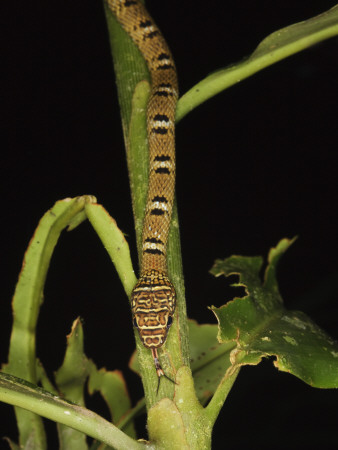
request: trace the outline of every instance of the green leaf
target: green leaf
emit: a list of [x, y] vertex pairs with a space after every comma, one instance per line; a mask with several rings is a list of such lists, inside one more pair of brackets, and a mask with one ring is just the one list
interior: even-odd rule
[[[37, 370], [37, 363], [35, 351], [35, 333], [40, 307], [43, 301], [43, 290], [51, 257], [62, 230], [67, 227], [73, 228], [86, 218], [83, 214], [84, 206], [87, 202], [96, 202], [95, 198], [91, 196], [83, 196], [73, 199], [69, 198], [59, 201], [42, 217], [26, 252], [13, 299], [13, 324], [10, 342], [9, 359], [8, 364], [3, 366], [3, 370], [7, 372], [36, 384], [38, 383]], [[32, 413], [15, 408], [15, 410], [19, 432], [20, 444], [24, 447], [28, 442], [37, 450], [46, 448], [46, 439], [42, 419]]]
[[119, 371], [108, 371], [104, 368], [98, 370], [93, 362], [90, 360], [90, 374], [88, 388], [91, 395], [96, 391], [99, 391], [106, 403], [110, 411], [112, 421], [117, 427], [124, 429], [125, 433], [132, 437], [136, 437], [135, 427], [131, 421], [125, 426], [121, 427], [120, 423], [131, 408], [131, 403], [125, 381], [121, 372]]
[[217, 340], [217, 333], [218, 329], [217, 325], [203, 324], [199, 324], [195, 321], [189, 320], [190, 351], [191, 365], [195, 386], [196, 394], [201, 404], [205, 404], [214, 393], [221, 380], [228, 369], [231, 365], [230, 358], [230, 352], [234, 349], [235, 345], [232, 341], [225, 343], [219, 343]]
[[258, 364], [263, 357], [276, 356], [275, 366], [279, 369], [291, 373], [314, 387], [327, 388], [338, 387], [338, 343], [334, 341], [309, 318], [304, 313], [297, 311], [288, 311], [283, 305], [283, 301], [279, 292], [276, 277], [276, 266], [279, 259], [294, 240], [283, 239], [277, 246], [270, 251], [263, 285], [260, 280], [259, 274], [263, 261], [261, 257], [251, 257], [233, 256], [222, 261], [217, 261], [211, 271], [215, 276], [226, 275], [239, 275], [239, 282], [234, 286], [244, 286], [247, 295], [242, 298], [236, 298], [220, 308], [212, 307], [219, 323], [219, 329], [218, 338], [220, 342], [236, 342], [236, 347], [231, 354], [231, 361], [233, 365]]
[[[57, 396], [26, 381], [9, 374], [0, 373], [0, 400], [18, 407], [26, 409], [49, 419], [71, 427], [88, 435], [116, 449], [126, 449], [135, 450], [144, 448], [146, 446], [135, 441], [113, 425], [95, 413], [81, 406], [76, 405]], [[35, 449], [37, 447], [30, 447]]]
[[239, 63], [213, 73], [208, 76], [196, 85], [180, 98], [177, 108], [176, 115], [177, 122], [200, 104], [231, 86], [247, 78], [257, 72], [275, 63], [311, 46], [321, 41], [337, 35], [338, 33], [338, 4], [329, 10], [317, 16], [299, 23], [294, 24], [273, 33], [263, 40], [249, 58]]
[[58, 391], [49, 379], [41, 362], [37, 358], [37, 377], [39, 385], [44, 389], [56, 395], [58, 395]]
[[[62, 365], [55, 375], [55, 379], [59, 390], [63, 397], [72, 402], [82, 406], [85, 406], [84, 395], [84, 386], [89, 373], [88, 368], [88, 360], [83, 351], [83, 328], [80, 320], [78, 317], [73, 323], [71, 332], [67, 337], [67, 347], [65, 357]], [[87, 449], [86, 435], [62, 424], [58, 424], [58, 433], [61, 448], [78, 450]]]
[[122, 232], [117, 226], [116, 222], [108, 213], [102, 205], [90, 203], [86, 203], [85, 209], [88, 219], [100, 238], [112, 261], [117, 271], [124, 288], [128, 296], [129, 297], [133, 288], [137, 281], [136, 277], [134, 273], [131, 261], [129, 247]]
[[85, 404], [84, 399], [84, 385], [89, 373], [89, 365], [88, 360], [84, 353], [83, 344], [83, 328], [80, 318], [78, 318], [73, 322], [71, 331], [67, 338], [67, 346], [65, 356], [62, 365], [55, 374], [56, 383], [60, 392], [64, 397], [73, 402], [83, 406]]

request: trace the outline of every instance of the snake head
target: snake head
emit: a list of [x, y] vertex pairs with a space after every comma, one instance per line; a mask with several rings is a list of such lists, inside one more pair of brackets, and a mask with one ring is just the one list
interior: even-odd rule
[[161, 346], [165, 343], [169, 329], [172, 323], [176, 300], [175, 290], [171, 282], [165, 275], [161, 274], [157, 271], [152, 270], [148, 273], [143, 275], [133, 290], [131, 298], [133, 319], [133, 324], [138, 330], [143, 345], [148, 348], [157, 348]]

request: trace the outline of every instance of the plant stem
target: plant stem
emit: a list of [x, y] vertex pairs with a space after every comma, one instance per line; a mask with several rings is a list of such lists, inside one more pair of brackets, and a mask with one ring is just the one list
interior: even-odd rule
[[[137, 242], [140, 256], [142, 236], [142, 227], [148, 184], [148, 153], [146, 127], [146, 108], [149, 91], [149, 73], [144, 60], [136, 46], [128, 35], [122, 28], [106, 6], [106, 15], [114, 63], [127, 157]], [[187, 329], [183, 279], [177, 211], [176, 206], [174, 206], [171, 228], [169, 237], [167, 257], [169, 275], [175, 286], [177, 295], [177, 306], [174, 323], [170, 331], [165, 347], [161, 348], [159, 354], [164, 370], [169, 376], [174, 377], [177, 369], [183, 365], [189, 365], [188, 327]], [[148, 409], [157, 401], [164, 397], [173, 398], [175, 384], [165, 379], [161, 380], [159, 394], [156, 393], [157, 379], [150, 350], [143, 348], [137, 333], [135, 333], [139, 361], [145, 393], [146, 404]]]
[[338, 5], [319, 15], [302, 22], [296, 23], [275, 32], [265, 38], [258, 46], [251, 56], [238, 64], [232, 64], [228, 67], [217, 71], [206, 77], [194, 86], [181, 97], [178, 103], [176, 113], [176, 122], [180, 121], [183, 117], [202, 103], [226, 89], [275, 63], [307, 48], [323, 40], [328, 39], [338, 34]]
[[206, 407], [204, 411], [206, 416], [209, 420], [210, 426], [213, 426], [217, 418], [220, 411], [223, 406], [227, 396], [231, 389], [238, 375], [240, 370], [240, 366], [235, 367], [231, 366], [226, 373], [220, 384], [218, 386], [212, 398], [209, 403]]
[[50, 419], [76, 429], [117, 449], [134, 450], [138, 450], [146, 447], [128, 436], [119, 429], [95, 413], [85, 408], [66, 401], [23, 380], [7, 374], [0, 373], [0, 400], [21, 408], [28, 409], [36, 414]]

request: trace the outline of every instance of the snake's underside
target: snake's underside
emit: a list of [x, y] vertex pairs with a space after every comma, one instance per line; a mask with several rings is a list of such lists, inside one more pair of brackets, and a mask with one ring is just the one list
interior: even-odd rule
[[146, 208], [143, 227], [141, 271], [139, 280], [134, 289], [131, 297], [133, 321], [138, 330], [143, 345], [152, 351], [158, 377], [165, 375], [158, 360], [157, 349], [164, 344], [170, 327], [175, 309], [176, 297], [174, 286], [168, 278], [166, 261], [167, 243], [173, 206], [175, 178], [175, 111], [178, 94], [178, 89], [175, 65], [170, 51], [160, 31], [142, 4], [137, 0], [107, 0], [108, 5], [122, 26], [137, 45], [146, 61], [151, 77], [151, 92], [147, 108], [147, 128], [149, 151], [149, 181]]

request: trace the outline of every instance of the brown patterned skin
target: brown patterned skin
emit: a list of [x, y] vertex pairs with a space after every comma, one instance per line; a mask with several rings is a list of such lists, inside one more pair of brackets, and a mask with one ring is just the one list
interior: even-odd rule
[[151, 78], [151, 92], [147, 107], [147, 129], [149, 149], [149, 181], [147, 199], [143, 228], [141, 269], [140, 278], [131, 295], [133, 322], [138, 329], [143, 345], [152, 350], [155, 365], [158, 376], [164, 375], [158, 360], [157, 349], [165, 343], [175, 309], [176, 297], [174, 286], [168, 278], [166, 261], [167, 243], [171, 219], [174, 197], [175, 173], [175, 112], [178, 94], [178, 89], [175, 65], [170, 51], [160, 31], [142, 4], [137, 0], [106, 0], [109, 7], [115, 15], [122, 26], [128, 33], [139, 48], [148, 66]]
[[166, 275], [155, 270], [151, 270], [144, 273], [134, 288], [131, 299], [134, 324], [138, 329], [143, 344], [148, 348], [157, 348], [163, 345], [166, 339], [169, 328], [171, 324], [175, 308], [175, 291], [172, 284]]

